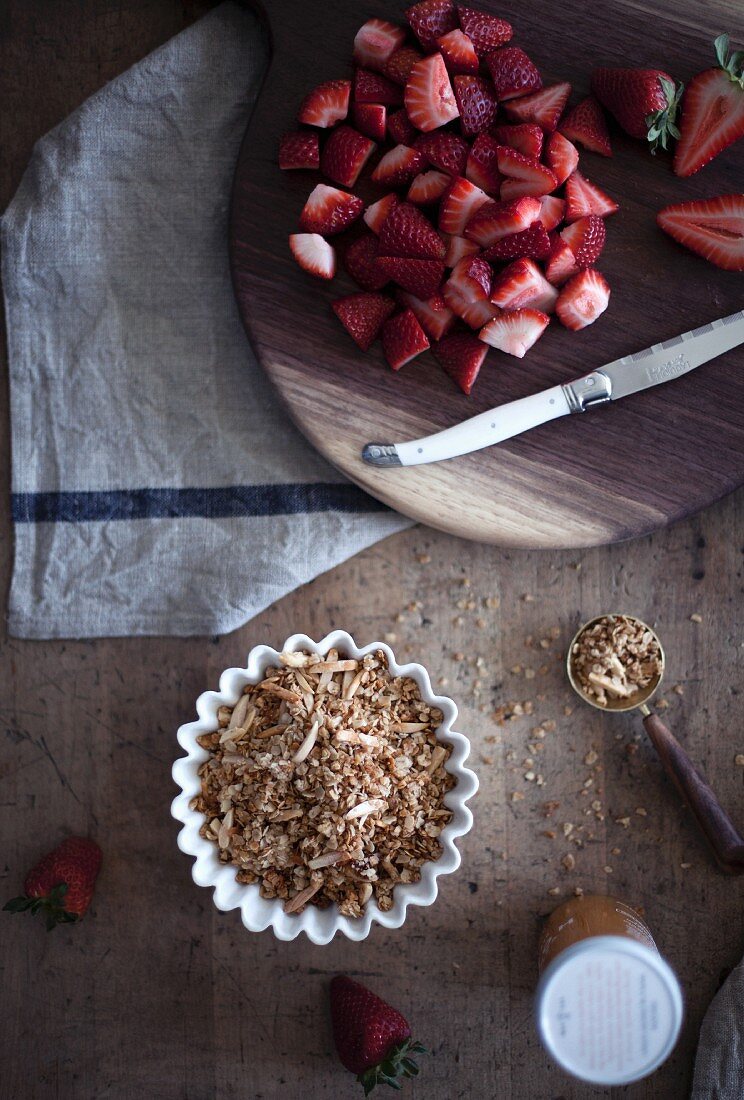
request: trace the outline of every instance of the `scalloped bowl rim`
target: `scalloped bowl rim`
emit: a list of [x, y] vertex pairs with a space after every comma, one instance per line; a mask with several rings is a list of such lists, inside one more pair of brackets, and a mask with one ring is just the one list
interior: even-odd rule
[[[196, 701], [197, 720], [179, 726], [176, 739], [187, 754], [174, 762], [172, 776], [180, 791], [171, 804], [171, 815], [182, 824], [177, 840], [179, 850], [193, 857], [192, 878], [197, 885], [214, 889], [213, 902], [222, 912], [239, 908], [244, 926], [253, 932], [271, 928], [279, 940], [292, 940], [303, 932], [316, 944], [328, 944], [338, 931], [352, 940], [364, 940], [375, 922], [389, 929], [403, 925], [409, 905], [430, 906], [438, 895], [438, 876], [454, 872], [460, 865], [460, 854], [454, 842], [472, 829], [472, 814], [466, 803], [479, 789], [475, 772], [464, 766], [471, 747], [467, 738], [452, 728], [458, 712], [453, 699], [434, 694], [427, 670], [420, 663], [398, 663], [388, 643], [375, 641], [360, 647], [349, 633], [336, 629], [317, 642], [302, 633], [290, 636], [279, 650], [260, 644], [250, 650], [245, 668], [228, 668], [221, 674], [218, 691], [204, 691]], [[308, 904], [300, 914], [285, 914], [282, 900], [261, 898], [257, 884], [240, 884], [235, 879], [235, 866], [219, 862], [217, 845], [198, 835], [205, 815], [190, 808], [190, 803], [200, 790], [198, 769], [210, 754], [197, 743], [197, 736], [218, 728], [217, 710], [221, 705], [234, 706], [247, 683], [259, 683], [267, 666], [278, 664], [280, 652], [304, 649], [324, 656], [332, 647], [357, 660], [380, 649], [385, 653], [392, 675], [411, 677], [418, 685], [424, 702], [441, 710], [444, 718], [436, 733], [437, 739], [447, 743], [452, 750], [445, 767], [456, 779], [456, 784], [445, 796], [445, 804], [454, 814], [439, 836], [443, 852], [437, 860], [424, 863], [418, 883], [397, 885], [393, 893], [393, 907], [384, 913], [374, 902], [368, 902], [361, 918], [341, 915], [334, 905], [322, 910]]]

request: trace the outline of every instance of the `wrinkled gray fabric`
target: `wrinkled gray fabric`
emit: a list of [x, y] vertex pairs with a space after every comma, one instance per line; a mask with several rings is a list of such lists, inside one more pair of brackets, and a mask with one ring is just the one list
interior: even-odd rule
[[744, 1100], [744, 960], [730, 974], [709, 1006], [701, 1028], [690, 1100]]
[[15, 560], [9, 609], [9, 631], [23, 637], [220, 633], [238, 626], [283, 594], [408, 523], [355, 489], [304, 442], [280, 410], [244, 335], [231, 292], [226, 243], [231, 180], [240, 142], [268, 59], [265, 37], [251, 13], [226, 3], [109, 84], [37, 144], [21, 184], [2, 220], [2, 261], [10, 362]]

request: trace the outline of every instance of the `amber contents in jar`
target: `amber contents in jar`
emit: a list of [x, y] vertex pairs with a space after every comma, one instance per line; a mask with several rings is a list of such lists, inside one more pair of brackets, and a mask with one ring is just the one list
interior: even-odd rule
[[649, 928], [635, 910], [620, 900], [608, 896], [590, 895], [570, 899], [554, 910], [544, 925], [539, 942], [539, 968], [541, 973], [555, 957], [576, 943], [595, 936], [622, 936], [630, 938], [657, 952], [657, 949]]

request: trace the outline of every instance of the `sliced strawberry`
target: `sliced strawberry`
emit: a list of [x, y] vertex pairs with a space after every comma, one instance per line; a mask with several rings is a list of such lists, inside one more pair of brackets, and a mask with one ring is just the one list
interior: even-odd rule
[[405, 39], [405, 31], [403, 27], [384, 20], [372, 18], [362, 25], [354, 39], [353, 57], [357, 66], [381, 72], [392, 54], [402, 46]]
[[559, 187], [576, 169], [579, 162], [579, 153], [575, 146], [560, 132], [556, 131], [550, 134], [545, 149], [545, 161], [556, 177]]
[[405, 46], [392, 54], [382, 69], [383, 75], [398, 85], [405, 86], [409, 78], [412, 67], [422, 56], [418, 50], [409, 46]]
[[401, 287], [418, 297], [426, 299], [432, 297], [439, 290], [445, 271], [444, 263], [439, 261], [408, 258], [392, 256], [379, 256], [376, 262], [380, 270]]
[[457, 12], [461, 28], [471, 40], [478, 55], [482, 56], [510, 41], [513, 33], [511, 25], [505, 20], [479, 10], [458, 5]]
[[460, 115], [462, 132], [466, 135], [478, 134], [489, 129], [495, 119], [498, 106], [493, 85], [485, 78], [469, 75], [458, 75], [453, 78], [454, 93]]
[[498, 142], [518, 151], [524, 155], [533, 159], [539, 159], [541, 155], [543, 146], [543, 132], [539, 125], [524, 123], [522, 124], [508, 124], [495, 127], [492, 134]]
[[546, 267], [546, 275], [550, 283], [554, 286], [559, 287], [579, 271], [574, 254], [566, 242], [557, 233], [551, 243], [551, 250]]
[[445, 124], [458, 116], [458, 109], [445, 64], [441, 54], [437, 53], [418, 61], [413, 67], [404, 94], [405, 107], [412, 124], [424, 132], [429, 132]]
[[588, 215], [577, 220], [566, 227], [560, 234], [562, 238], [574, 254], [577, 268], [581, 270], [592, 266], [596, 261], [603, 250], [606, 238], [606, 230], [604, 220], [597, 215]]
[[486, 57], [486, 63], [490, 71], [499, 102], [526, 95], [541, 88], [542, 84], [540, 75], [536, 67], [524, 51], [520, 47], [505, 46], [491, 52]]
[[310, 194], [300, 214], [299, 227], [306, 232], [319, 233], [327, 236], [343, 231], [361, 215], [364, 205], [361, 199], [354, 195], [324, 184], [318, 184]]
[[399, 144], [385, 154], [377, 164], [370, 178], [377, 183], [392, 187], [408, 185], [413, 179], [426, 165], [426, 159], [421, 152], [403, 144]]
[[324, 279], [332, 279], [336, 272], [336, 256], [334, 248], [320, 235], [316, 233], [302, 233], [289, 235], [289, 245], [293, 256], [301, 268], [311, 274]]
[[314, 88], [303, 100], [298, 115], [298, 122], [323, 128], [331, 127], [347, 116], [348, 112], [351, 89], [351, 81], [343, 79], [325, 82]]
[[509, 117], [518, 121], [538, 124], [547, 133], [555, 130], [571, 93], [571, 85], [567, 83], [558, 83], [544, 88], [531, 94], [508, 102], [505, 106], [505, 111]]
[[430, 347], [430, 342], [412, 310], [409, 309], [392, 317], [386, 321], [382, 328], [381, 337], [384, 354], [391, 368], [396, 371], [400, 369], [423, 351]]
[[505, 236], [525, 230], [539, 217], [541, 208], [539, 199], [533, 196], [526, 196], [510, 202], [490, 202], [481, 206], [471, 217], [463, 234], [482, 247], [488, 247]]
[[501, 311], [486, 299], [473, 299], [464, 294], [454, 285], [446, 283], [443, 289], [445, 300], [454, 313], [466, 323], [470, 328], [479, 329], [491, 319], [498, 315]]
[[399, 290], [396, 295], [401, 303], [412, 310], [420, 324], [429, 338], [435, 340], [439, 340], [449, 332], [455, 321], [455, 313], [448, 307], [442, 294], [438, 293], [425, 300], [403, 290]]
[[474, 335], [466, 332], [458, 332], [441, 340], [432, 347], [433, 353], [445, 371], [466, 395], [470, 394], [488, 350], [484, 343]]
[[407, 195], [407, 201], [418, 204], [428, 204], [438, 201], [451, 183], [451, 177], [446, 173], [436, 170], [430, 170], [416, 176], [412, 182]]
[[477, 74], [479, 70], [479, 61], [478, 56], [469, 37], [457, 28], [437, 40], [437, 45], [444, 59], [448, 71], [451, 75], [468, 74]]
[[465, 171], [466, 178], [488, 193], [494, 195], [499, 196], [502, 178], [497, 166], [497, 157], [499, 142], [494, 138], [485, 134], [478, 134], [468, 155]]
[[441, 232], [458, 236], [462, 235], [468, 222], [477, 209], [489, 201], [489, 197], [479, 188], [463, 177], [456, 177], [443, 197], [439, 212], [439, 228]]
[[388, 136], [395, 144], [412, 145], [417, 134], [419, 133], [411, 123], [404, 108], [388, 116], [387, 122]]
[[368, 207], [364, 213], [364, 221], [374, 233], [379, 234], [382, 225], [393, 207], [400, 201], [397, 195], [390, 193]]
[[363, 167], [376, 147], [375, 143], [350, 126], [342, 125], [335, 129], [327, 138], [321, 156], [321, 171], [333, 181], [348, 187], [354, 186]]
[[549, 232], [557, 227], [563, 219], [565, 214], [566, 204], [565, 200], [551, 195], [540, 196], [541, 210], [539, 218], [547, 232]]
[[360, 132], [376, 142], [382, 142], [386, 139], [387, 127], [386, 122], [387, 108], [380, 104], [362, 104], [354, 103], [352, 110], [352, 114], [355, 125]]
[[558, 294], [554, 287], [546, 280], [541, 271], [531, 259], [518, 259], [494, 277], [490, 301], [501, 309], [512, 310], [529, 306], [544, 312], [553, 312]]
[[547, 232], [541, 221], [537, 220], [527, 229], [517, 233], [509, 235], [496, 242], [483, 252], [483, 258], [490, 262], [503, 262], [520, 258], [546, 259], [550, 253], [551, 245]]
[[299, 169], [318, 169], [320, 164], [319, 147], [319, 138], [317, 132], [311, 131], [298, 131], [284, 134], [280, 140], [279, 153], [279, 167], [284, 170]]
[[449, 132], [437, 132], [429, 134], [422, 134], [415, 141], [414, 148], [423, 154], [432, 166], [453, 176], [458, 176], [463, 174], [469, 150], [467, 142], [457, 134]]
[[364, 290], [378, 291], [388, 283], [388, 277], [376, 267], [376, 261], [378, 250], [378, 240], [371, 232], [360, 237], [347, 248], [344, 257], [344, 265], [348, 273]]
[[607, 216], [617, 211], [619, 207], [617, 203], [598, 187], [592, 183], [576, 169], [566, 182], [565, 188], [566, 208], [566, 221], [571, 222], [590, 214], [597, 214], [602, 217]]
[[500, 195], [506, 201], [525, 195], [534, 195], [538, 196], [550, 193], [557, 187], [556, 177], [548, 167], [508, 146], [500, 146], [497, 153], [497, 166], [502, 175], [508, 178], [502, 183]]
[[428, 51], [436, 48], [436, 42], [438, 38], [457, 28], [458, 20], [454, 4], [449, 0], [423, 0], [406, 10], [406, 18], [424, 50]]
[[591, 325], [607, 309], [610, 295], [610, 288], [603, 276], [594, 269], [588, 269], [572, 277], [561, 290], [556, 305], [556, 312], [563, 325], [572, 330], [579, 330]]
[[744, 271], [744, 194], [730, 194], [708, 199], [684, 202], [666, 207], [657, 214], [657, 223], [661, 229], [679, 243], [721, 268], [731, 271]]
[[570, 111], [561, 122], [560, 131], [573, 142], [577, 142], [587, 149], [607, 157], [612, 156], [609, 134], [603, 110], [597, 100], [589, 95]]
[[446, 252], [445, 244], [430, 222], [418, 208], [406, 201], [394, 206], [383, 223], [379, 236], [379, 250], [381, 256], [399, 256], [417, 259], [443, 260]]
[[449, 235], [446, 241], [447, 247], [447, 252], [445, 258], [445, 264], [447, 268], [453, 268], [461, 259], [479, 252], [478, 245], [462, 236], [454, 235]]
[[532, 308], [522, 309], [504, 313], [488, 323], [479, 333], [480, 340], [508, 354], [522, 358], [540, 337], [549, 323], [549, 317], [544, 313]]
[[379, 293], [357, 292], [331, 302], [333, 310], [352, 338], [363, 351], [367, 351], [379, 333], [382, 326], [395, 309], [395, 301]]
[[680, 135], [674, 159], [674, 172], [679, 176], [688, 176], [696, 172], [727, 147], [744, 136], [744, 51], [738, 51], [728, 58], [729, 35], [721, 35], [714, 41], [719, 66], [700, 73], [690, 81], [684, 94], [680, 124]]
[[402, 103], [403, 96], [400, 87], [378, 73], [363, 69], [357, 69], [354, 78], [354, 102], [362, 103], [382, 104], [386, 106], [396, 106]]
[[479, 256], [470, 256], [464, 258], [457, 264], [445, 286], [445, 296], [448, 287], [456, 289], [467, 301], [488, 301], [490, 297], [493, 274], [489, 264]]

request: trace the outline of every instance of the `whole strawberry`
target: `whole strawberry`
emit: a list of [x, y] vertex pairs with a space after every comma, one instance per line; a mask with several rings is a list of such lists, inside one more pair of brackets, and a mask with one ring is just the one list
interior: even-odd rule
[[15, 913], [27, 911], [45, 914], [47, 931], [59, 924], [78, 921], [85, 914], [91, 901], [96, 880], [101, 868], [102, 856], [101, 850], [95, 842], [87, 838], [69, 837], [41, 859], [27, 875], [24, 884], [25, 895], [12, 899], [5, 904], [4, 910]]
[[410, 1055], [427, 1051], [421, 1044], [412, 1042], [410, 1025], [401, 1014], [362, 985], [345, 976], [337, 976], [330, 983], [330, 1004], [335, 1045], [341, 1062], [363, 1084], [365, 1097], [378, 1084], [385, 1084], [400, 1090], [400, 1080], [418, 1075], [418, 1066]]
[[591, 88], [596, 98], [615, 118], [619, 124], [631, 137], [649, 141], [652, 154], [660, 147], [666, 149], [670, 138], [679, 138], [679, 132], [676, 125], [676, 116], [683, 85], [675, 85], [673, 78], [663, 71], [648, 69], [597, 68], [592, 71]]

